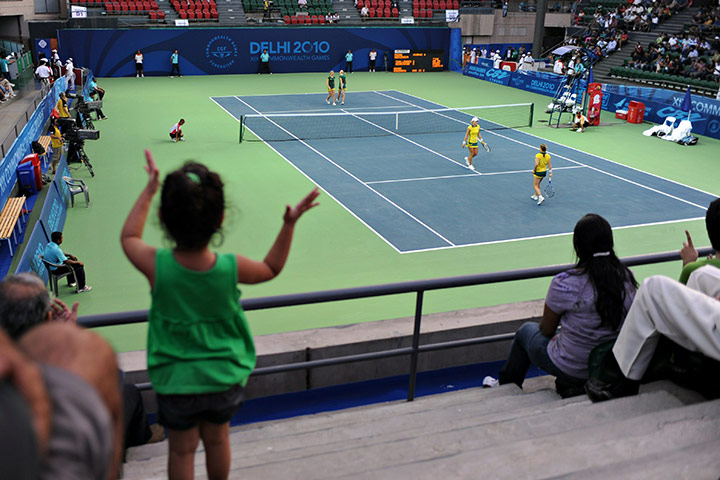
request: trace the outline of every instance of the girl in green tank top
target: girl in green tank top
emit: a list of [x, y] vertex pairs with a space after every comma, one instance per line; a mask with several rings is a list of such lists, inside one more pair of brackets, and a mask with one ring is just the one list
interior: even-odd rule
[[[318, 190], [314, 189], [294, 207], [286, 206], [281, 230], [263, 261], [255, 261], [237, 254], [217, 254], [208, 248], [211, 238], [220, 230], [224, 217], [225, 203], [222, 179], [202, 164], [190, 162], [167, 176], [162, 186], [160, 209], [161, 225], [174, 245], [173, 249], [160, 249], [143, 242], [142, 235], [152, 199], [160, 187], [159, 172], [150, 152], [145, 150], [149, 179], [126, 220], [121, 235], [122, 247], [129, 260], [148, 280], [152, 293], [152, 303], [148, 316], [148, 372], [158, 397], [159, 417], [168, 430], [170, 456], [168, 477], [193, 475], [194, 451], [184, 447], [203, 441], [207, 455], [219, 460], [207, 464], [208, 476], [228, 476], [230, 467], [229, 420], [240, 398], [238, 394], [255, 366], [255, 347], [239, 299], [238, 283], [253, 284], [273, 279], [283, 269], [291, 245], [295, 223], [307, 211], [317, 205]], [[221, 399], [231, 399], [222, 411], [188, 411], [183, 395], [199, 404], [217, 405]]]

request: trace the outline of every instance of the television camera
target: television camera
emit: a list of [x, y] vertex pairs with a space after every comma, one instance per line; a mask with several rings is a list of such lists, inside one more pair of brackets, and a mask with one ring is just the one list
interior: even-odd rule
[[94, 177], [94, 173], [92, 165], [89, 158], [84, 150], [84, 144], [85, 140], [97, 140], [100, 136], [100, 132], [96, 130], [81, 129], [76, 126], [71, 126], [65, 133], [65, 138], [68, 143], [68, 155], [67, 153], [68, 164], [75, 162], [84, 163], [88, 169], [92, 177]]

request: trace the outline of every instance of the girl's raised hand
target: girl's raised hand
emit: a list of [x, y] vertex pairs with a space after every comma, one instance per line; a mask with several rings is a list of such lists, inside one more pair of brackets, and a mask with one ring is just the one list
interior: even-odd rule
[[148, 173], [149, 176], [147, 188], [152, 194], [156, 193], [159, 187], [159, 171], [151, 153], [147, 148], [145, 153], [147, 164], [145, 165], [145, 169]]
[[286, 210], [283, 218], [285, 223], [288, 224], [294, 225], [297, 220], [302, 216], [302, 214], [319, 204], [315, 200], [320, 194], [319, 190], [315, 188], [294, 207], [286, 204]]

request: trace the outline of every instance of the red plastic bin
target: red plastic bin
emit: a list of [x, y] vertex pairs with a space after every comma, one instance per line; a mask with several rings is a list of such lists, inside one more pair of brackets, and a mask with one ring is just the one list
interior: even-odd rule
[[643, 122], [645, 109], [645, 105], [643, 103], [635, 101], [630, 101], [628, 106], [627, 121], [629, 123], [639, 124]]

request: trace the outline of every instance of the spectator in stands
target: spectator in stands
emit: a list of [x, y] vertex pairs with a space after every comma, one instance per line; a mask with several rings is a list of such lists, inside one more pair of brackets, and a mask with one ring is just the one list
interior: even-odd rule
[[[77, 324], [77, 314], [79, 303], [75, 302], [71, 309], [58, 298], [51, 300], [43, 281], [35, 273], [22, 273], [6, 276], [0, 283], [0, 325], [12, 339], [17, 340], [28, 331], [46, 323], [62, 323]], [[149, 426], [139, 390], [133, 385], [126, 384], [122, 387], [122, 396], [125, 413], [124, 417], [125, 448], [160, 441], [164, 436], [161, 427], [154, 425], [152, 430]]]
[[4, 78], [0, 78], [0, 85], [4, 90], [8, 97], [15, 97], [16, 93], [14, 92], [13, 87], [16, 85]]
[[70, 118], [70, 114], [68, 108], [68, 101], [65, 92], [60, 92], [58, 101], [56, 105], [57, 111], [58, 109], [59, 118]]
[[36, 68], [35, 73], [36, 78], [40, 81], [41, 86], [49, 86], [51, 82], [52, 76], [52, 71], [48, 66], [48, 62], [47, 58], [40, 58], [40, 65]]
[[178, 141], [185, 141], [185, 139], [181, 129], [185, 122], [185, 120], [181, 118], [178, 122], [171, 127], [170, 132], [170, 137], [175, 144]]
[[369, 16], [369, 10], [367, 6], [368, 5], [363, 4], [363, 6], [360, 11], [360, 14], [363, 19], [368, 18]]
[[66, 76], [68, 88], [70, 90], [75, 90], [75, 82], [76, 76], [74, 70], [73, 58], [69, 58], [66, 62]]
[[[508, 359], [500, 371], [499, 384], [514, 383], [522, 387], [528, 367], [533, 364], [558, 378], [558, 391], [564, 396], [580, 393], [588, 375], [588, 358], [591, 350], [597, 345], [617, 337], [618, 333], [635, 295], [637, 284], [631, 271], [620, 262], [613, 250], [613, 237], [611, 227], [605, 219], [595, 214], [588, 214], [578, 221], [574, 229], [573, 242], [578, 261], [573, 269], [555, 276], [551, 282], [545, 302], [542, 318], [539, 324], [532, 322], [525, 323], [516, 333]], [[490, 380], [482, 383], [494, 383]]]
[[470, 54], [470, 63], [472, 64], [476, 64], [477, 62], [477, 48], [472, 48]]
[[707, 233], [715, 253], [707, 258], [699, 261], [699, 255], [694, 246], [690, 233], [686, 230], [686, 242], [684, 242], [680, 254], [683, 262], [683, 266], [679, 280], [681, 283], [686, 284], [691, 273], [702, 266], [710, 265], [720, 269], [720, 198], [712, 201], [706, 212], [706, 216], [705, 221]]
[[99, 99], [99, 100], [103, 100], [106, 91], [98, 85], [95, 78], [93, 77], [90, 81], [88, 86], [88, 90], [91, 97], [97, 95]]
[[144, 58], [142, 53], [140, 49], [138, 49], [135, 54], [134, 57], [136, 72], [136, 77], [144, 77], [144, 67], [143, 62]]
[[480, 54], [480, 58], [486, 59], [487, 57], [488, 59], [488, 52], [485, 46], [482, 46], [482, 48]]
[[663, 276], [651, 276], [644, 281], [631, 307], [609, 358], [606, 358], [605, 365], [617, 364], [625, 378], [615, 383], [608, 384], [594, 378], [588, 381], [586, 389], [591, 400], [600, 401], [637, 394], [639, 383], [649, 366], [661, 334], [687, 350], [701, 353], [716, 360], [720, 360], [720, 269], [713, 266], [705, 266], [696, 270], [690, 275], [687, 286]]
[[8, 59], [8, 56], [6, 52], [2, 51], [0, 54], [0, 73], [2, 77], [9, 81], [11, 80], [9, 70], [9, 65], [16, 62], [13, 58]]
[[[75, 280], [76, 280], [79, 293], [92, 291], [92, 287], [86, 284], [86, 277], [84, 269], [84, 264], [77, 259], [74, 255], [68, 254], [63, 252], [60, 247], [63, 241], [63, 236], [62, 232], [56, 231], [51, 233], [51, 240], [46, 246], [44, 250], [44, 259], [52, 263], [63, 265], [59, 267], [51, 267], [52, 272], [59, 274], [73, 271]], [[68, 275], [68, 286], [75, 286], [72, 277]]]
[[500, 55], [499, 54], [499, 50], [498, 50], [490, 57], [493, 61], [493, 67], [497, 69], [499, 69], [501, 65], [502, 61], [502, 59]]
[[298, 8], [302, 10], [308, 9], [307, 8], [307, 0], [298, 0]]
[[[70, 323], [55, 323], [38, 326], [27, 332], [15, 345], [0, 328], [0, 377], [6, 380], [23, 398], [30, 412], [39, 458], [40, 479], [118, 479], [122, 448], [122, 408], [115, 355], [108, 343], [100, 336]], [[6, 436], [17, 432], [3, 432]], [[3, 470], [3, 479], [9, 473]], [[13, 414], [3, 410], [3, 415]], [[26, 468], [33, 465], [17, 465]]]
[[504, 0], [503, 2], [502, 9], [502, 17], [506, 17], [507, 16], [509, 3], [508, 0]]
[[265, 73], [272, 74], [272, 73], [269, 66], [269, 61], [270, 57], [268, 52], [267, 49], [264, 49], [259, 58], [260, 58], [260, 65], [258, 73], [259, 74]]
[[[240, 255], [213, 253], [207, 245], [221, 228], [225, 212], [224, 186], [220, 177], [201, 164], [190, 162], [168, 175], [162, 185], [159, 216], [162, 226], [176, 247], [160, 249], [144, 243], [142, 236], [152, 199], [160, 188], [160, 174], [150, 152], [146, 150], [148, 181], [128, 216], [121, 233], [121, 244], [129, 260], [148, 280], [152, 293], [152, 303], [148, 317], [148, 372], [157, 396], [160, 423], [168, 429], [169, 447], [168, 478], [193, 478], [195, 451], [201, 439], [205, 448], [207, 474], [209, 478], [228, 478], [231, 458], [229, 439], [229, 421], [242, 402], [243, 388], [255, 364], [256, 357], [252, 337], [239, 302], [238, 283], [254, 284], [270, 280], [281, 272], [288, 256], [295, 225], [303, 214], [317, 205], [318, 190], [314, 189], [294, 207], [286, 206], [282, 228], [263, 262], [254, 261]], [[206, 320], [213, 317], [212, 326]]]
[[564, 75], [564, 65], [562, 60], [562, 56], [558, 56], [558, 57], [554, 63], [553, 68], [553, 72], [559, 75]]
[[171, 67], [170, 78], [173, 78], [175, 73], [177, 73], [178, 77], [182, 77], [179, 65], [179, 56], [178, 51], [176, 48], [171, 55]]

